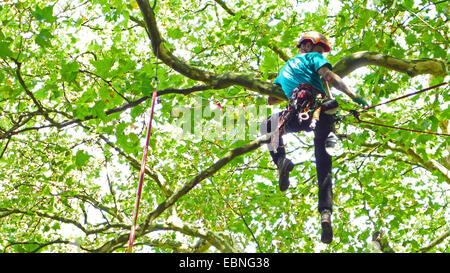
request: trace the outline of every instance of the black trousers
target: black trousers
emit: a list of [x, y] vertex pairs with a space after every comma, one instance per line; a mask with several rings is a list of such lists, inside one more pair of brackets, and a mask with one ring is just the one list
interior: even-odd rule
[[[330, 132], [335, 130], [336, 115], [330, 115], [323, 113], [321, 113], [314, 132], [314, 144], [316, 164], [316, 169], [318, 180], [318, 209], [320, 213], [325, 209], [332, 211], [333, 198], [332, 187], [332, 161], [331, 156], [325, 151], [325, 142]], [[302, 131], [311, 131], [310, 127], [311, 119], [304, 121], [300, 121], [296, 115], [290, 115], [289, 119], [285, 121], [284, 129], [280, 130], [280, 133], [278, 139], [274, 139], [268, 146], [272, 159], [276, 166], [279, 159], [286, 157], [286, 153], [282, 137], [285, 133], [294, 133]], [[287, 110], [286, 110], [271, 116], [266, 120], [263, 121], [260, 128], [261, 134], [273, 132], [278, 126], [279, 119]]]

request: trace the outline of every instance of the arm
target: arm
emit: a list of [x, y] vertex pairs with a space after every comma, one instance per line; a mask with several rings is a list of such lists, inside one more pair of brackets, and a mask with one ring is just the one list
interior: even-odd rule
[[355, 94], [351, 92], [342, 79], [342, 78], [333, 72], [328, 68], [328, 67], [324, 66], [318, 70], [319, 75], [326, 81], [330, 83], [332, 86], [341, 91], [347, 95], [355, 102], [360, 104], [364, 106], [368, 106], [367, 102], [364, 101], [361, 96]]
[[344, 82], [341, 77], [340, 77], [329, 69], [328, 67], [324, 66], [318, 70], [319, 75], [325, 80], [331, 84], [332, 86], [341, 91], [353, 99], [358, 97], [358, 96], [351, 92]]

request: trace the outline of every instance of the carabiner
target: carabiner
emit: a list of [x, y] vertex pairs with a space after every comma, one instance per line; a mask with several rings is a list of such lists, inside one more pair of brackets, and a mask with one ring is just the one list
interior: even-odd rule
[[306, 112], [301, 113], [299, 114], [299, 118], [302, 120], [308, 120], [309, 118], [309, 114]]

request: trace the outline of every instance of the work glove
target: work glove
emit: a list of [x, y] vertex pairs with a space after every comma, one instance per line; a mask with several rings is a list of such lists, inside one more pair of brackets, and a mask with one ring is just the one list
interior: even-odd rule
[[363, 106], [364, 108], [369, 107], [368, 103], [363, 99], [360, 97], [355, 97], [357, 98], [352, 98], [352, 99], [354, 102], [359, 104]]

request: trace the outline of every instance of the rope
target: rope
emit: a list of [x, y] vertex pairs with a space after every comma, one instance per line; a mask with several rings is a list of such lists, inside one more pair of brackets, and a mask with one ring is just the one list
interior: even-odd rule
[[140, 202], [142, 192], [145, 169], [147, 158], [149, 142], [151, 134], [152, 123], [154, 112], [154, 108], [156, 100], [157, 94], [157, 82], [158, 80], [156, 76], [155, 79], [154, 90], [152, 96], [151, 113], [147, 131], [146, 142], [142, 159], [140, 172], [139, 181], [136, 200], [135, 209], [133, 220], [133, 224], [131, 228], [129, 239], [129, 245], [127, 249], [127, 253], [131, 253], [133, 248], [137, 223], [138, 214]]
[[428, 131], [423, 131], [405, 128], [388, 125], [376, 123], [364, 120], [361, 120], [359, 117], [359, 113], [355, 110], [354, 110], [349, 111], [353, 114], [358, 121], [359, 122], [377, 126], [379, 126], [394, 129], [402, 130], [416, 133], [429, 134], [441, 136], [450, 136], [450, 134], [443, 133], [439, 133]]
[[417, 91], [397, 98], [378, 104], [358, 111], [356, 110], [350, 110], [349, 112], [360, 122], [372, 125], [383, 127], [400, 130], [412, 132], [417, 133], [428, 134], [442, 136], [450, 136], [450, 134], [444, 133], [439, 133], [428, 131], [423, 131], [405, 128], [388, 125], [376, 123], [360, 119], [360, 113], [365, 112], [371, 109], [378, 107], [378, 106], [387, 104], [404, 98], [425, 92], [436, 88], [448, 84], [448, 82], [444, 82], [427, 88], [422, 89]]
[[427, 88], [422, 89], [412, 93], [400, 97], [384, 102], [361, 110], [358, 112], [365, 112], [376, 107], [390, 103], [407, 97], [422, 93], [436, 88], [444, 85], [448, 84], [448, 82], [444, 82]]

